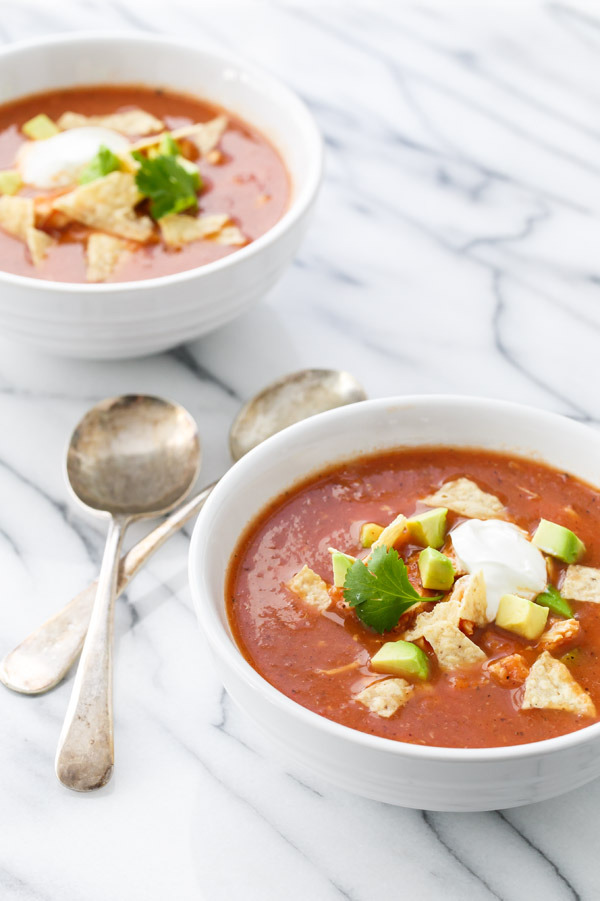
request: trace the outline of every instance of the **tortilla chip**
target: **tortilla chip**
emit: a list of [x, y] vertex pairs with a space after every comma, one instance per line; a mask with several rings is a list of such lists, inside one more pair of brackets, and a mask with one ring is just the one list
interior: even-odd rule
[[444, 601], [437, 602], [433, 610], [419, 614], [412, 629], [405, 634], [404, 639], [410, 641], [426, 636], [425, 631], [427, 627], [440, 623], [448, 623], [457, 627], [462, 619], [481, 625], [488, 623], [485, 583], [483, 579], [483, 573], [480, 571], [472, 575], [465, 576], [456, 581], [452, 592], [448, 599]]
[[596, 716], [595, 705], [589, 696], [575, 680], [566, 665], [551, 656], [548, 651], [544, 651], [533, 665], [525, 684], [525, 690], [521, 709], [531, 709], [535, 708], [561, 710], [592, 717]]
[[115, 171], [106, 176], [80, 186], [56, 198], [53, 204], [53, 208], [86, 225], [128, 239], [140, 242], [147, 242], [153, 233], [153, 223], [147, 216], [135, 216], [134, 208], [141, 198], [136, 185], [134, 176], [128, 172]]
[[[227, 116], [219, 116], [210, 121], [181, 127], [170, 132], [171, 137], [175, 140], [186, 138], [191, 138], [194, 142], [202, 156], [207, 156], [216, 148], [228, 126]], [[130, 151], [145, 150], [157, 144], [162, 137], [162, 133], [149, 138], [143, 139], [136, 142], [130, 147]]]
[[311, 570], [308, 566], [304, 565], [300, 571], [296, 573], [287, 585], [288, 588], [305, 602], [320, 612], [324, 612], [331, 604], [331, 599], [328, 592], [328, 588], [327, 584], [318, 574]]
[[431, 646], [437, 658], [440, 668], [444, 670], [451, 670], [468, 667], [481, 662], [486, 659], [486, 654], [455, 625], [449, 622], [442, 621], [427, 626], [424, 630], [424, 637]]
[[481, 519], [506, 518], [506, 510], [500, 500], [495, 496], [485, 492], [474, 482], [466, 478], [460, 478], [453, 481], [446, 482], [437, 492], [422, 500], [423, 504], [434, 507], [444, 506], [453, 511], [467, 517]]
[[249, 242], [248, 240], [237, 226], [233, 225], [229, 225], [222, 229], [215, 237], [215, 242], [222, 245], [235, 246], [242, 246]]
[[385, 718], [389, 718], [401, 707], [405, 706], [415, 687], [400, 677], [376, 681], [356, 695], [354, 699], [368, 708], [370, 712]]
[[34, 204], [32, 199], [23, 197], [4, 195], [0, 197], [0, 226], [7, 232], [25, 242], [27, 239], [27, 230], [34, 227]]
[[111, 129], [127, 136], [144, 136], [160, 132], [164, 129], [164, 123], [148, 112], [141, 110], [133, 110], [125, 112], [101, 116], [87, 116], [72, 112], [66, 112], [59, 118], [57, 125], [62, 131], [84, 126], [100, 126]]
[[33, 262], [36, 267], [42, 264], [46, 257], [49, 248], [57, 242], [44, 231], [38, 229], [33, 226], [29, 226], [26, 230], [25, 239]]
[[600, 603], [600, 569], [578, 565], [569, 565], [563, 582], [560, 591], [565, 599], [597, 603]]
[[412, 629], [406, 632], [404, 636], [404, 640], [411, 641], [424, 637], [426, 628], [439, 623], [448, 623], [457, 627], [460, 621], [459, 602], [451, 597], [447, 600], [438, 602], [433, 609], [419, 614]]
[[206, 156], [217, 147], [228, 126], [228, 121], [227, 116], [221, 115], [209, 121], [196, 125], [194, 131], [189, 131], [187, 135], [181, 135], [190, 137], [198, 147], [202, 156]]
[[171, 247], [179, 247], [185, 244], [211, 236], [217, 236], [229, 220], [229, 216], [225, 214], [216, 214], [197, 217], [183, 214], [170, 214], [159, 220], [159, 226], [164, 242]]
[[399, 540], [404, 534], [408, 535], [407, 524], [407, 517], [400, 513], [389, 525], [385, 527], [377, 539], [372, 543], [369, 557], [373, 553], [374, 549], [380, 546], [384, 546], [391, 549]]
[[460, 619], [467, 620], [479, 625], [484, 625], [488, 623], [487, 608], [487, 601], [486, 586], [482, 570], [459, 579], [455, 584], [451, 599], [459, 602]]
[[93, 233], [88, 239], [86, 251], [86, 277], [88, 282], [101, 282], [106, 280], [129, 253], [129, 246], [126, 241], [104, 233]]

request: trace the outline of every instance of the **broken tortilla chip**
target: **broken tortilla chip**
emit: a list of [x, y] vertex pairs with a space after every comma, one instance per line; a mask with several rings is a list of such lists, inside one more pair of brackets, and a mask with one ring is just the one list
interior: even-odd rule
[[242, 246], [249, 242], [248, 240], [237, 226], [233, 225], [228, 225], [215, 235], [215, 242], [222, 245], [235, 246]]
[[32, 199], [23, 197], [4, 195], [0, 197], [0, 226], [10, 234], [25, 242], [27, 239], [27, 229], [34, 227], [34, 204]]
[[566, 599], [596, 603], [600, 603], [600, 569], [578, 565], [568, 565], [566, 574], [560, 590], [561, 595]]
[[451, 600], [458, 600], [460, 619], [467, 620], [481, 626], [487, 624], [488, 620], [487, 611], [487, 594], [483, 571], [480, 570], [470, 575], [461, 577], [455, 584]]
[[472, 480], [465, 478], [460, 478], [445, 483], [438, 491], [424, 499], [422, 503], [433, 507], [444, 506], [453, 511], [467, 517], [481, 519], [506, 518], [506, 509], [496, 496], [485, 492]]
[[117, 267], [130, 252], [129, 245], [126, 241], [108, 234], [100, 233], [93, 233], [88, 239], [86, 251], [86, 277], [89, 282], [103, 282], [114, 272]]
[[407, 517], [400, 513], [389, 525], [385, 527], [381, 533], [371, 546], [369, 558], [377, 547], [384, 546], [391, 549], [403, 536], [408, 537]]
[[26, 230], [25, 238], [27, 246], [30, 252], [32, 260], [35, 266], [40, 266], [46, 257], [48, 251], [56, 242], [49, 234], [30, 225]]
[[483, 577], [483, 573], [480, 571], [474, 574], [461, 577], [455, 584], [453, 590], [447, 600], [437, 602], [433, 610], [420, 613], [416, 620], [412, 629], [406, 632], [403, 638], [409, 642], [425, 636], [426, 627], [440, 623], [448, 623], [454, 626], [458, 627], [461, 620], [466, 620], [482, 626], [487, 623], [487, 604], [485, 584]]
[[426, 627], [440, 623], [448, 623], [457, 626], [460, 620], [459, 604], [457, 600], [450, 597], [448, 600], [437, 602], [432, 610], [420, 613], [416, 619], [414, 626], [403, 636], [405, 641], [413, 641], [418, 639], [424, 637]]
[[592, 717], [596, 717], [596, 708], [590, 697], [575, 680], [566, 665], [551, 656], [548, 651], [544, 651], [532, 666], [526, 681], [522, 705], [522, 709], [531, 709], [535, 708], [561, 710]]
[[405, 706], [415, 687], [400, 677], [378, 681], [370, 685], [355, 696], [355, 700], [367, 707], [373, 713], [385, 718], [389, 718], [401, 707]]
[[134, 208], [141, 198], [136, 185], [134, 176], [129, 172], [114, 171], [108, 175], [78, 187], [72, 191], [57, 197], [53, 204], [53, 208], [86, 225], [128, 239], [140, 242], [147, 242], [153, 233], [153, 223], [147, 216], [135, 216]]
[[164, 241], [169, 247], [178, 247], [191, 242], [216, 235], [220, 232], [229, 220], [229, 216], [217, 214], [195, 217], [183, 214], [171, 214], [160, 219], [158, 224]]
[[99, 126], [111, 129], [127, 136], [145, 136], [164, 130], [164, 123], [151, 114], [143, 110], [132, 110], [124, 112], [101, 116], [88, 116], [70, 111], [62, 114], [57, 123], [58, 127], [63, 131], [85, 126]]
[[286, 584], [289, 589], [306, 603], [320, 612], [324, 611], [331, 605], [331, 599], [329, 595], [327, 583], [316, 573], [305, 564], [300, 571], [294, 575], [292, 579]]
[[431, 646], [437, 658], [440, 668], [444, 670], [452, 670], [471, 666], [481, 662], [486, 659], [486, 654], [455, 625], [446, 621], [441, 621], [431, 625], [427, 625], [424, 630], [424, 637]]

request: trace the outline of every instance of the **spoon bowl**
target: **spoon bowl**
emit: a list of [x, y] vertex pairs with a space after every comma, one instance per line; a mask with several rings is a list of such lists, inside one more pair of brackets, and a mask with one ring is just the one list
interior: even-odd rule
[[322, 412], [366, 399], [366, 392], [350, 373], [344, 371], [320, 369], [306, 369], [288, 375], [272, 383], [246, 403], [239, 412], [231, 426], [229, 440], [231, 456], [236, 462], [249, 451], [272, 435], [295, 423]]
[[85, 506], [117, 516], [125, 514], [136, 518], [158, 515], [170, 509], [188, 493], [196, 479], [200, 468], [201, 454], [196, 424], [183, 407], [160, 398], [140, 395], [128, 395], [101, 402], [86, 414], [73, 433], [67, 455], [67, 476], [74, 494]]

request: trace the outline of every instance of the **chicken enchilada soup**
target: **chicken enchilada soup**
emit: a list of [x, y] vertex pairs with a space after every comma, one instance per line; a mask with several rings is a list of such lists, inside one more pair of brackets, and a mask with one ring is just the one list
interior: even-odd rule
[[226, 591], [228, 614], [234, 637], [249, 663], [278, 690], [310, 710], [354, 729], [392, 739], [424, 745], [466, 748], [504, 746], [538, 741], [574, 731], [598, 721], [600, 703], [600, 492], [575, 478], [537, 462], [480, 450], [428, 448], [388, 452], [340, 464], [294, 487], [262, 513], [242, 537], [230, 563]]
[[191, 96], [142, 86], [100, 86], [62, 90], [31, 96], [0, 107], [0, 269], [11, 273], [58, 281], [81, 282], [128, 281], [167, 275], [218, 260], [262, 235], [280, 219], [287, 207], [290, 191], [287, 171], [277, 151], [258, 131], [231, 114]]

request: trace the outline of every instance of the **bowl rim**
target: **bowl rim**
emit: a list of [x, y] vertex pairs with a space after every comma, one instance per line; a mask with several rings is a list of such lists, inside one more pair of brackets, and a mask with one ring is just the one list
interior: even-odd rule
[[[72, 32], [61, 32], [16, 42], [0, 47], [0, 63], [4, 64], [9, 57], [42, 47], [105, 42], [177, 47], [194, 52], [216, 64], [224, 64], [266, 84], [270, 91], [280, 95], [293, 116], [297, 118], [306, 137], [307, 173], [304, 183], [297, 193], [292, 195], [290, 204], [280, 219], [263, 234], [249, 244], [218, 260], [190, 269], [163, 276], [123, 282], [98, 283], [53, 281], [10, 273], [0, 270], [0, 282], [38, 291], [77, 295], [86, 294], [133, 294], [144, 289], [165, 287], [215, 273], [255, 256], [294, 226], [311, 206], [317, 194], [323, 176], [324, 154], [323, 139], [312, 114], [303, 100], [281, 80], [260, 67], [239, 58], [234, 52], [206, 49], [194, 42], [166, 35], [148, 34], [134, 30], [125, 32], [83, 30]], [[287, 160], [280, 154], [287, 168]]]
[[272, 436], [249, 452], [231, 467], [216, 484], [199, 515], [194, 527], [189, 548], [189, 580], [197, 618], [212, 651], [251, 689], [284, 714], [298, 720], [318, 733], [371, 750], [414, 759], [455, 763], [482, 763], [542, 757], [587, 743], [600, 736], [600, 722], [553, 738], [523, 744], [484, 748], [459, 748], [411, 744], [363, 732], [328, 719], [304, 707], [278, 690], [249, 664], [217, 614], [217, 606], [208, 599], [212, 593], [200, 563], [202, 547], [210, 545], [211, 537], [202, 525], [229, 495], [230, 483], [240, 475], [250, 476], [265, 464], [265, 457], [276, 457], [291, 438], [299, 437], [307, 428], [318, 428], [349, 415], [359, 416], [366, 407], [384, 409], [396, 403], [426, 407], [441, 403], [461, 404], [472, 409], [492, 406], [500, 413], [519, 413], [573, 432], [574, 436], [589, 439], [591, 429], [582, 423], [559, 414], [516, 402], [474, 396], [446, 394], [426, 394], [422, 395], [402, 395], [371, 399], [324, 412], [293, 425]]

